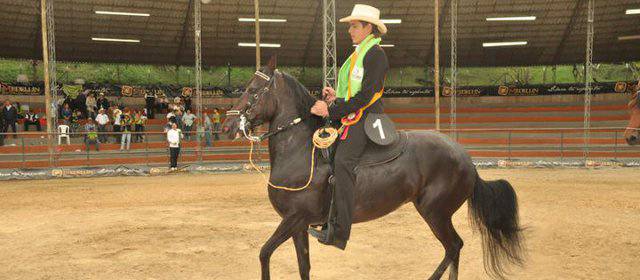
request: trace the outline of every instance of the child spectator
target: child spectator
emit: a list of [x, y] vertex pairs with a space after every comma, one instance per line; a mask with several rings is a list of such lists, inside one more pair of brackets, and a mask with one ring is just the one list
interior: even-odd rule
[[96, 127], [93, 121], [93, 119], [89, 118], [88, 118], [84, 127], [85, 133], [85, 139], [86, 151], [89, 152], [91, 143], [92, 144], [94, 144], [97, 152], [99, 151], [99, 143], [97, 131]]

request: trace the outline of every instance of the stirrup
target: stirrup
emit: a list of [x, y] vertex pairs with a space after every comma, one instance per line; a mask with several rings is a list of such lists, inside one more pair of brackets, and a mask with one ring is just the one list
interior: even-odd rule
[[325, 245], [330, 245], [342, 250], [345, 250], [348, 241], [335, 237], [334, 226], [326, 224], [322, 226], [322, 229], [318, 229], [314, 227], [308, 228], [308, 233], [312, 236], [318, 239], [319, 242]]
[[332, 238], [332, 233], [331, 235], [329, 227], [327, 224], [323, 224], [325, 225], [322, 225], [320, 229], [319, 229], [315, 227], [309, 227], [307, 231], [313, 237], [317, 239], [320, 243], [325, 244], [329, 244]]

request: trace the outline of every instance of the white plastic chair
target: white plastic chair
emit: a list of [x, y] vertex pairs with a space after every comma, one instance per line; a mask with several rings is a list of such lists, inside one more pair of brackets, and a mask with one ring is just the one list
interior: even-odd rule
[[67, 125], [62, 124], [64, 125], [59, 125], [57, 129], [58, 131], [58, 145], [61, 145], [62, 139], [62, 138], [66, 138], [67, 145], [70, 145], [70, 137], [68, 133], [69, 133], [70, 127]]

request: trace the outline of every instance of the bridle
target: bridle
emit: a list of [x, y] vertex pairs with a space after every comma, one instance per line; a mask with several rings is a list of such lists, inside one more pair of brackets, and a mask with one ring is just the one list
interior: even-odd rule
[[[311, 160], [309, 177], [305, 185], [296, 187], [291, 187], [276, 185], [271, 182], [260, 168], [256, 166], [253, 160], [254, 142], [259, 142], [299, 124], [304, 120], [300, 117], [297, 117], [285, 124], [277, 126], [276, 129], [270, 131], [260, 136], [254, 136], [246, 129], [252, 127], [251, 121], [246, 117], [254, 110], [254, 106], [263, 95], [269, 92], [276, 87], [275, 76], [281, 73], [277, 70], [274, 71], [274, 75], [270, 77], [264, 73], [258, 70], [254, 74], [257, 78], [261, 78], [268, 82], [267, 86], [253, 94], [253, 99], [248, 99], [246, 109], [228, 111], [226, 116], [239, 116], [240, 120], [239, 127], [246, 139], [250, 141], [251, 145], [249, 155], [249, 161], [252, 167], [260, 173], [265, 181], [270, 187], [281, 190], [290, 191], [302, 191], [311, 185], [314, 177], [316, 148], [325, 149], [331, 146], [337, 137], [338, 133], [334, 128], [321, 128], [316, 131], [313, 136], [313, 147], [311, 151]], [[319, 135], [322, 133], [327, 133], [330, 135], [324, 138]]]
[[[259, 91], [253, 94], [253, 99], [248, 98], [245, 109], [241, 110], [230, 110], [226, 112], [227, 116], [239, 116], [240, 121], [239, 126], [239, 130], [241, 130], [244, 137], [248, 140], [254, 142], [259, 142], [264, 140], [298, 124], [303, 120], [299, 117], [294, 118], [293, 120], [284, 125], [280, 125], [274, 130], [266, 133], [260, 136], [251, 135], [250, 129], [253, 125], [247, 117], [256, 109], [254, 107], [265, 94], [276, 88], [276, 75], [281, 73], [276, 69], [271, 77], [264, 73], [258, 70], [254, 74], [255, 77], [265, 80], [268, 84]], [[256, 125], [262, 124], [260, 123]]]

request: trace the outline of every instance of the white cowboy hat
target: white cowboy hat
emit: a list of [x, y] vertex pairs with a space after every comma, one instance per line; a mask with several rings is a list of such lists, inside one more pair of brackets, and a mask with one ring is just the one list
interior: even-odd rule
[[355, 20], [368, 22], [373, 24], [377, 26], [381, 34], [384, 34], [388, 31], [385, 25], [380, 19], [380, 11], [376, 8], [368, 5], [360, 4], [355, 4], [353, 9], [351, 15], [340, 19], [339, 22], [349, 22]]

